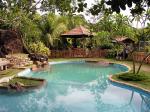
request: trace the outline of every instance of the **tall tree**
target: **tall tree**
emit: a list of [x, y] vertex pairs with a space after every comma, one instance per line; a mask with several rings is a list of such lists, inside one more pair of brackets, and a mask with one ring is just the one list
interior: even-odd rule
[[73, 14], [76, 12], [83, 12], [83, 9], [86, 8], [87, 4], [88, 3], [84, 3], [85, 0], [43, 0], [41, 3], [41, 10], [44, 11], [48, 11], [52, 13], [59, 12], [60, 15], [64, 15]]
[[47, 14], [49, 15], [44, 15], [43, 18], [40, 23], [39, 26], [42, 32], [42, 39], [46, 46], [50, 48], [58, 48], [58, 45], [61, 41], [60, 34], [67, 30], [67, 24], [66, 17], [57, 16], [53, 14]]
[[[107, 8], [106, 6], [105, 9], [107, 12], [108, 10], [112, 12], [115, 12], [120, 13], [121, 10], [126, 10], [126, 7], [129, 7], [131, 9], [131, 13], [141, 14], [144, 10], [145, 12], [146, 7], [149, 7], [150, 5], [150, 1], [148, 0], [101, 0], [101, 2], [96, 3], [98, 4], [93, 5], [93, 7], [91, 9], [93, 13], [92, 14], [96, 15], [102, 11], [104, 5], [105, 6], [106, 4]], [[108, 7], [109, 6], [111, 7]]]

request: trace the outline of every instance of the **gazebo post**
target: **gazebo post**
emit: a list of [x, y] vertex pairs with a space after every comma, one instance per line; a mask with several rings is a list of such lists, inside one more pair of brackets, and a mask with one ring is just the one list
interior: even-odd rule
[[75, 38], [73, 38], [73, 43], [72, 43], [74, 48], [77, 48], [77, 39]]
[[87, 29], [82, 26], [78, 26], [80, 27], [77, 27], [61, 35], [63, 37], [67, 37], [65, 38], [70, 37], [68, 38], [73, 38], [73, 47], [76, 48], [77, 48], [77, 38], [84, 38], [88, 37], [89, 38], [90, 36], [90, 39], [92, 35], [93, 36], [91, 32]]
[[90, 50], [92, 45], [93, 47], [92, 41], [92, 37], [90, 37], [90, 46], [91, 44], [90, 48]]

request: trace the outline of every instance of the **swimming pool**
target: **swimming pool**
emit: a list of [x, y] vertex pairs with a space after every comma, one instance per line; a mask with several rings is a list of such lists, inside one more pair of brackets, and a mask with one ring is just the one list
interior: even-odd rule
[[0, 112], [150, 112], [150, 95], [143, 92], [140, 92], [135, 89], [128, 88], [120, 85], [114, 84], [108, 81], [108, 77], [113, 74], [127, 71], [129, 69], [123, 65], [115, 64], [111, 64], [105, 67], [94, 63], [86, 63], [83, 61], [78, 62], [65, 62], [51, 63], [51, 67], [47, 70], [38, 72], [29, 72], [25, 74], [26, 76], [30, 77], [30, 76], [34, 77], [43, 78], [47, 80], [47, 85], [43, 88], [28, 92], [24, 93], [17, 93], [19, 94], [10, 93], [0, 94]]

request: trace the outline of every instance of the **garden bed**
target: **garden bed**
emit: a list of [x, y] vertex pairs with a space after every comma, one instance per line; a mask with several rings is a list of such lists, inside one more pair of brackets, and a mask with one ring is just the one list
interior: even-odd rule
[[0, 71], [0, 78], [12, 76], [17, 75], [17, 73], [18, 73], [22, 70], [18, 69], [6, 69], [8, 70]]
[[114, 75], [112, 75], [109, 77], [110, 81], [122, 84], [133, 87], [140, 89], [144, 91], [150, 92], [150, 73], [148, 72], [140, 72], [139, 75], [134, 75], [131, 73], [126, 73]]
[[9, 88], [10, 83], [11, 85], [15, 85], [15, 83], [19, 83], [24, 90], [22, 91], [24, 91], [32, 89], [36, 89], [42, 87], [46, 84], [46, 80], [44, 79], [35, 78], [21, 77], [15, 77], [12, 79], [7, 83], [1, 83], [0, 88], [1, 89], [3, 89], [8, 90]]

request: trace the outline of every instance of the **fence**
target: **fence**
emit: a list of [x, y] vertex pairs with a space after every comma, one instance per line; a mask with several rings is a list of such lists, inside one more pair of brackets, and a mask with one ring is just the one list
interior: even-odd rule
[[146, 46], [150, 46], [150, 41], [139, 41], [138, 50], [140, 51], [144, 51]]
[[92, 50], [78, 49], [75, 49], [71, 50], [52, 50], [51, 52], [51, 56], [49, 57], [54, 58], [93, 58], [106, 57], [107, 55], [107, 50]]
[[[92, 50], [78, 49], [75, 49], [71, 50], [51, 50], [51, 54], [50, 58], [105, 58], [108, 54], [109, 52], [106, 50], [94, 50], [94, 49]], [[146, 55], [144, 52], [138, 52], [134, 54], [134, 58], [136, 62], [141, 62], [144, 58]], [[150, 64], [150, 56], [149, 58], [145, 60], [145, 64], [146, 63]]]
[[[135, 61], [140, 62], [143, 60], [146, 55], [144, 52], [138, 52], [134, 54], [134, 57]], [[146, 59], [145, 62], [145, 63], [150, 64], [150, 57]]]

